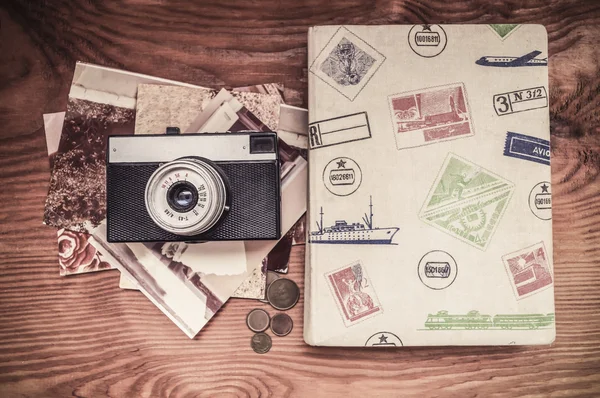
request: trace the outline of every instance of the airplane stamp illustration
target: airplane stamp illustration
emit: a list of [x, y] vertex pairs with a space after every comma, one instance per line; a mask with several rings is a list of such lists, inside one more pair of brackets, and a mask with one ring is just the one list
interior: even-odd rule
[[422, 283], [429, 288], [435, 290], [439, 290], [447, 288], [453, 283], [457, 276], [458, 272], [458, 268], [455, 259], [447, 252], [440, 250], [434, 250], [425, 254], [421, 259], [418, 264], [417, 272]]
[[540, 86], [527, 89], [520, 90], [499, 94], [493, 96], [493, 102], [494, 108], [498, 116], [502, 116], [525, 111], [547, 107], [548, 105], [548, 99], [545, 87]]
[[310, 72], [318, 76], [321, 80], [351, 101], [355, 99], [379, 68], [386, 58], [373, 47], [346, 28], [340, 27], [321, 51], [309, 68]]
[[408, 36], [409, 47], [412, 49], [414, 53], [422, 57], [431, 58], [436, 56], [443, 52], [447, 44], [447, 35], [443, 28], [439, 25], [430, 25], [427, 24], [423, 25], [414, 25], [410, 30]]
[[389, 348], [394, 347], [403, 346], [401, 339], [396, 335], [392, 333], [383, 331], [376, 333], [368, 338], [365, 344], [366, 347]]
[[325, 227], [323, 223], [323, 209], [321, 206], [320, 217], [320, 222], [317, 222], [317, 230], [310, 232], [309, 240], [311, 244], [392, 244], [392, 240], [399, 228], [395, 227], [384, 227], [382, 228], [373, 226], [373, 208], [372, 199], [370, 196], [369, 215], [365, 214], [363, 218], [363, 223], [357, 222], [349, 223], [345, 220], [336, 220], [333, 225]]
[[425, 329], [420, 330], [510, 330], [514, 329], [525, 330], [534, 330], [548, 328], [554, 324], [555, 320], [555, 313], [541, 314], [499, 314], [494, 316], [483, 314], [476, 310], [469, 311], [467, 314], [449, 314], [447, 310], [442, 310], [434, 314], [428, 314], [427, 319], [424, 324]]
[[516, 31], [521, 25], [517, 24], [489, 24], [488, 27], [503, 41], [506, 39]]
[[504, 152], [505, 156], [517, 158], [548, 165], [550, 165], [550, 141], [513, 132], [507, 132], [505, 143]]
[[352, 159], [345, 157], [338, 157], [329, 162], [324, 169], [323, 174], [323, 182], [328, 191], [337, 196], [347, 196], [355, 192], [360, 187], [362, 180], [362, 172], [360, 166]]
[[420, 146], [448, 140], [472, 136], [474, 133], [464, 84], [459, 83], [436, 87], [392, 95], [388, 97], [397, 148], [400, 149]]
[[372, 284], [367, 274], [366, 270], [362, 265], [360, 261], [356, 261], [346, 266], [325, 275], [337, 306], [343, 319], [345, 326], [348, 327], [368, 318], [372, 317], [383, 312]]
[[447, 157], [418, 216], [424, 222], [481, 250], [486, 249], [514, 191], [514, 184], [495, 174], [469, 161], [451, 153]]
[[503, 256], [502, 259], [509, 277], [515, 294], [518, 300], [525, 298], [542, 291], [552, 286], [553, 280], [550, 264], [543, 242], [539, 243]]
[[537, 58], [541, 53], [541, 51], [536, 50], [518, 57], [512, 56], [483, 56], [475, 62], [478, 65], [496, 67], [514, 67], [537, 66], [547, 66], [548, 64], [547, 58]]
[[544, 181], [535, 185], [530, 192], [529, 197], [529, 207], [533, 214], [538, 218], [546, 221], [552, 219], [552, 203], [551, 186], [550, 182]]
[[315, 149], [359, 140], [371, 138], [371, 134], [368, 117], [366, 111], [357, 113], [333, 118], [314, 122], [309, 124], [309, 144], [311, 149]]

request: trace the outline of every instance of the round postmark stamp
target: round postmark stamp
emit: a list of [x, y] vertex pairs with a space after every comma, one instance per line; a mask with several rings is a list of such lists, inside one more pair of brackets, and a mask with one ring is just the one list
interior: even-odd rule
[[551, 186], [550, 182], [545, 181], [539, 183], [534, 186], [530, 192], [529, 197], [529, 206], [533, 214], [538, 218], [542, 220], [551, 220], [552, 216], [552, 207]]
[[383, 331], [384, 332], [379, 332], [369, 337], [365, 344], [366, 347], [377, 347], [381, 348], [392, 347], [398, 347], [403, 346], [401, 339], [396, 335], [392, 333]]
[[410, 30], [408, 36], [409, 47], [418, 55], [427, 58], [431, 58], [436, 56], [443, 52], [447, 44], [447, 35], [443, 28], [439, 25], [414, 25]]
[[360, 166], [352, 159], [345, 157], [339, 157], [330, 161], [326, 166], [323, 172], [323, 181], [326, 188], [333, 194], [339, 196], [347, 196], [353, 193], [359, 188], [362, 181], [362, 172]]
[[418, 267], [418, 274], [422, 283], [431, 289], [436, 290], [441, 290], [450, 286], [456, 278], [458, 273], [458, 268], [455, 259], [447, 252], [439, 250], [433, 250], [424, 255], [419, 262]]

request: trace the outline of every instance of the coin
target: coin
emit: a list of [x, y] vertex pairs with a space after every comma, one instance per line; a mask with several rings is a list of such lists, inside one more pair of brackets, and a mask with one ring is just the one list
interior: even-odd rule
[[253, 350], [257, 353], [262, 354], [266, 353], [270, 350], [272, 346], [272, 342], [271, 337], [264, 333], [256, 333], [251, 340], [251, 346]]
[[300, 294], [300, 291], [295, 282], [285, 278], [280, 278], [271, 283], [267, 290], [267, 299], [273, 307], [279, 310], [287, 310], [293, 307], [298, 302]]
[[281, 278], [281, 276], [277, 273], [273, 271], [268, 270], [266, 275], [265, 294], [265, 299], [259, 299], [259, 301], [266, 303], [268, 303], [268, 300], [266, 298], [266, 291], [272, 282], [276, 280]]
[[246, 321], [247, 325], [249, 329], [255, 332], [262, 332], [268, 328], [270, 322], [270, 318], [269, 314], [265, 311], [261, 309], [254, 309], [248, 313]]
[[290, 316], [284, 313], [280, 313], [272, 317], [270, 327], [272, 332], [276, 335], [282, 337], [288, 335], [292, 330], [293, 326], [293, 322]]

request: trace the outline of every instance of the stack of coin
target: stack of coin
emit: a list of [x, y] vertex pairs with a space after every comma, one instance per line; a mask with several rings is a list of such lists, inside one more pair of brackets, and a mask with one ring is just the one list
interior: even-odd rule
[[[290, 316], [284, 313], [278, 313], [271, 319], [268, 313], [261, 309], [254, 309], [248, 313], [246, 321], [248, 328], [255, 333], [251, 340], [251, 346], [254, 351], [261, 354], [267, 353], [272, 348], [272, 338], [263, 332], [270, 326], [270, 330], [274, 335], [282, 337], [287, 335], [293, 330], [293, 322]], [[300, 291], [296, 283], [286, 278], [281, 278], [278, 274], [268, 271], [267, 276], [267, 282], [266, 301], [274, 308], [281, 311], [285, 311], [294, 307], [298, 301], [300, 296]]]

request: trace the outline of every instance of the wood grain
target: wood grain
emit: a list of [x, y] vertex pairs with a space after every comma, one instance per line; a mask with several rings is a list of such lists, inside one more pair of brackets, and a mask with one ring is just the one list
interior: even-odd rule
[[[39, 1], [4, 1], [0, 7], [1, 44], [0, 67], [0, 397], [271, 396], [592, 396], [600, 396], [600, 74], [600, 3], [593, 0], [475, 1], [287, 1], [275, 0], [255, 1], [73, 0]], [[244, 325], [245, 314], [253, 307], [270, 308], [254, 301], [230, 300], [195, 340], [190, 340], [140, 293], [119, 290], [117, 271], [59, 278], [54, 230], [40, 225], [49, 177], [41, 114], [64, 110], [74, 62], [80, 60], [207, 86], [222, 87], [277, 81], [285, 83], [287, 100], [294, 105], [307, 106], [306, 27], [318, 24], [421, 23], [470, 23], [543, 23], [549, 32], [553, 173], [555, 274], [557, 341], [550, 347], [411, 348], [394, 351], [308, 347], [302, 340], [302, 302], [289, 312], [296, 325], [290, 336], [275, 339], [271, 353], [257, 356], [249, 347], [251, 333]], [[290, 275], [302, 288], [304, 248], [294, 248]]]

